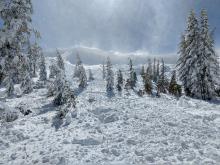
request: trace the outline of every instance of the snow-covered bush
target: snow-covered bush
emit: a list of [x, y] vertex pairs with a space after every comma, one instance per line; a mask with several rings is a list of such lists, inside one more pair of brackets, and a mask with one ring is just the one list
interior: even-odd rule
[[1, 102], [0, 103], [0, 120], [6, 122], [11, 122], [17, 119], [18, 117], [19, 116], [18, 111], [15, 110], [15, 109], [8, 107], [5, 103]]

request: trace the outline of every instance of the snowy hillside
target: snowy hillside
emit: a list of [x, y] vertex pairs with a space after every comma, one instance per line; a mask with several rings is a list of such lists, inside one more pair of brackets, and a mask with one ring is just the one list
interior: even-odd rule
[[[52, 103], [52, 98], [46, 98], [47, 89], [36, 89], [30, 94], [15, 98], [9, 98], [5, 100], [7, 106], [14, 109], [24, 105], [33, 112], [26, 116], [19, 114], [19, 118], [13, 122], [9, 123], [1, 122], [0, 135], [0, 164], [15, 165], [21, 164], [25, 165], [36, 164], [54, 165], [107, 164], [145, 164], [216, 164], [220, 164], [220, 104], [207, 102], [193, 99], [183, 96], [177, 100], [175, 97], [168, 95], [162, 95], [161, 98], [152, 97], [147, 95], [140, 97], [132, 90], [128, 91], [124, 90], [120, 95], [115, 89], [115, 96], [111, 97], [107, 97], [106, 93], [105, 82], [102, 78], [101, 67], [98, 65], [91, 66], [87, 65], [86, 70], [91, 69], [94, 74], [95, 80], [90, 82], [85, 90], [81, 91], [77, 89], [78, 82], [71, 77], [73, 73], [74, 67], [70, 62], [66, 62], [65, 68], [68, 79], [71, 83], [77, 94], [77, 112], [67, 116], [62, 122], [55, 120], [56, 110]], [[118, 65], [113, 68], [121, 68], [126, 72], [128, 67], [124, 65]], [[142, 87], [142, 81], [139, 76], [139, 82], [137, 89]]]

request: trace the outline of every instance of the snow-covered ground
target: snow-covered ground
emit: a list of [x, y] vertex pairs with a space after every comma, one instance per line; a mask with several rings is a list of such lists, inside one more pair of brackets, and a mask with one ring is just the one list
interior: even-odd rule
[[[1, 123], [0, 130], [0, 164], [11, 165], [47, 164], [56, 165], [107, 164], [145, 164], [196, 164], [194, 165], [220, 164], [220, 103], [217, 102], [213, 103], [188, 98], [184, 96], [178, 99], [168, 95], [162, 95], [160, 99], [146, 95], [142, 97], [138, 96], [135, 91], [123, 91], [121, 94], [115, 91], [115, 96], [107, 97], [105, 89], [105, 83], [102, 79], [101, 67], [98, 65], [95, 66], [86, 66], [87, 69], [91, 68], [94, 74], [95, 81], [89, 82], [87, 88], [83, 91], [78, 91], [77, 102], [77, 117], [73, 116], [67, 116], [63, 122], [59, 122], [53, 118], [56, 114], [56, 109], [52, 104], [52, 98], [46, 98], [47, 89], [35, 89], [33, 93], [19, 98], [6, 99], [5, 103], [10, 107], [15, 108], [23, 103], [27, 104], [27, 108], [31, 109], [32, 113], [26, 116], [20, 115], [18, 119], [10, 123]], [[66, 69], [68, 79], [72, 82], [73, 88], [77, 88], [77, 82], [71, 78], [74, 66], [67, 62]], [[139, 79], [138, 89], [142, 86], [141, 79]], [[125, 71], [125, 66], [118, 65], [117, 68], [122, 67]]]

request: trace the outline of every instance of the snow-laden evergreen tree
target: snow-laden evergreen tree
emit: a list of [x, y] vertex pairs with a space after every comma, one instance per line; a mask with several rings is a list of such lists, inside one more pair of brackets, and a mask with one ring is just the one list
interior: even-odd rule
[[152, 94], [153, 87], [151, 77], [149, 73], [150, 72], [146, 72], [144, 78], [144, 84], [145, 92], [150, 95]]
[[142, 65], [140, 73], [140, 74], [143, 78], [145, 74], [145, 70], [144, 65]]
[[194, 11], [191, 11], [189, 16], [188, 19], [188, 23], [187, 27], [186, 34], [182, 36], [180, 44], [180, 48], [179, 52], [180, 56], [177, 63], [177, 67], [179, 75], [179, 77], [182, 82], [184, 87], [185, 93], [188, 96], [192, 96], [192, 90], [193, 86], [194, 86], [192, 82], [195, 80], [196, 76], [197, 65], [196, 67], [197, 58], [199, 55], [200, 34], [199, 28], [198, 21], [195, 15]]
[[197, 19], [192, 11], [188, 19], [188, 26], [185, 34], [182, 38], [180, 45], [180, 50], [179, 52], [180, 56], [178, 61], [177, 66], [179, 72], [180, 80], [182, 81], [186, 95], [197, 98], [207, 100], [212, 99], [215, 95], [215, 87], [219, 85], [219, 65], [217, 60], [217, 56], [214, 49], [214, 40], [209, 30], [208, 19], [206, 11], [202, 9], [201, 14], [201, 21], [199, 27]]
[[67, 81], [64, 85], [63, 91], [60, 95], [62, 106], [59, 107], [59, 110], [57, 116], [58, 118], [62, 119], [66, 116], [68, 112], [73, 111], [71, 110], [75, 109], [76, 105], [76, 100], [75, 102], [76, 96], [75, 98], [74, 92], [70, 87], [69, 83]]
[[66, 99], [63, 99], [63, 95], [64, 87], [66, 82], [65, 78], [65, 74], [63, 70], [60, 69], [59, 72], [57, 72], [56, 78], [54, 82], [55, 91], [55, 95], [54, 102], [53, 100], [54, 105], [59, 106], [64, 104], [64, 100]]
[[76, 58], [76, 62], [74, 72], [73, 78], [74, 76], [74, 78], [77, 77], [79, 78], [80, 74], [80, 70], [79, 69], [82, 64], [81, 58], [80, 57], [78, 53], [77, 52]]
[[14, 87], [13, 76], [10, 72], [8, 73], [12, 75], [5, 76], [7, 77], [4, 79], [4, 84], [6, 84], [6, 93], [8, 97], [10, 97], [14, 95]]
[[[29, 48], [27, 49], [29, 49], [28, 54], [29, 61], [30, 67], [29, 65], [30, 73], [31, 77], [35, 77], [37, 76], [36, 71], [37, 73], [37, 64], [39, 60], [41, 57], [42, 52], [42, 48], [38, 45], [36, 40], [35, 39], [35, 43], [31, 45], [32, 44], [29, 44]], [[34, 36], [38, 36], [37, 34]], [[36, 31], [35, 33], [37, 33]]]
[[91, 69], [89, 69], [89, 81], [93, 81], [94, 79], [94, 77]]
[[46, 69], [45, 58], [43, 54], [41, 54], [40, 64], [39, 65], [40, 71], [39, 75], [40, 75], [39, 79], [40, 81], [44, 81], [44, 83], [47, 79], [47, 73]]
[[117, 73], [117, 88], [119, 92], [121, 92], [123, 88], [123, 75], [121, 70], [119, 69]]
[[107, 81], [106, 88], [107, 92], [113, 92], [114, 88], [114, 73], [113, 73], [111, 61], [109, 57], [107, 57], [106, 73], [106, 83]]
[[168, 80], [165, 74], [165, 67], [163, 59], [162, 60], [161, 73], [159, 77], [159, 79], [157, 83], [157, 86], [159, 93], [167, 93], [167, 89], [169, 84]]
[[214, 41], [211, 35], [210, 34], [208, 22], [208, 17], [206, 11], [203, 9], [201, 12], [200, 34], [199, 52], [197, 56], [196, 63], [195, 73], [192, 80], [192, 91], [191, 89], [192, 96], [201, 99], [207, 100], [211, 99], [216, 96], [215, 90], [215, 86], [219, 85], [219, 80], [220, 82], [219, 75], [219, 65], [217, 60], [217, 56], [214, 49]]
[[153, 69], [153, 81], [156, 82], [157, 82], [157, 76], [156, 63], [156, 58], [154, 58]]
[[129, 59], [129, 81], [128, 79], [127, 84], [128, 82], [131, 84], [129, 84], [131, 88], [134, 88], [136, 85], [137, 77], [136, 72], [135, 72], [133, 67], [133, 63], [131, 59]]
[[59, 68], [64, 71], [65, 71], [65, 68], [63, 59], [60, 52], [57, 50], [57, 64], [58, 68]]
[[63, 70], [59, 68], [59, 72], [58, 70], [54, 84], [56, 88], [56, 92], [55, 97], [53, 101], [54, 105], [58, 106], [59, 110], [57, 116], [58, 118], [63, 119], [69, 111], [73, 110], [74, 109], [76, 104], [74, 92], [70, 87], [70, 85], [68, 81], [66, 79], [65, 74]]
[[83, 66], [84, 65], [80, 65], [78, 69], [79, 71], [79, 87], [81, 88], [85, 88], [87, 85], [87, 77], [85, 69]]
[[106, 76], [106, 70], [104, 62], [103, 61], [102, 68], [102, 72], [103, 80], [105, 80]]
[[53, 62], [49, 67], [50, 72], [49, 77], [50, 78], [55, 78], [56, 74], [57, 70], [56, 72], [57, 69], [55, 64]]
[[147, 74], [148, 74], [150, 79], [154, 78], [153, 77], [153, 72], [151, 59], [148, 59], [148, 61]]
[[30, 76], [30, 74], [26, 74], [25, 78], [24, 79], [21, 84], [21, 87], [23, 94], [28, 94], [32, 92], [33, 90], [33, 84], [32, 80]]
[[[4, 23], [2, 28], [1, 33], [0, 49], [2, 49], [2, 45], [7, 52], [4, 56], [4, 59], [0, 59], [4, 61], [1, 65], [2, 67], [3, 65], [4, 75], [8, 76], [12, 74], [13, 74], [13, 81], [15, 82], [26, 81], [22, 83], [24, 84], [28, 84], [29, 83], [24, 83], [27, 81], [28, 77], [28, 72], [24, 70], [23, 66], [30, 65], [28, 64], [23, 64], [29, 61], [27, 60], [26, 60], [28, 49], [28, 45], [32, 29], [31, 25], [32, 5], [31, 1], [29, 0], [2, 0], [1, 3], [0, 12], [0, 16]], [[3, 63], [7, 60], [3, 60], [6, 59], [9, 61], [14, 61], [13, 66], [10, 67], [6, 70], [5, 64]], [[26, 66], [25, 69], [28, 69]]]
[[176, 75], [176, 71], [174, 70], [172, 74], [170, 83], [169, 84], [169, 93], [175, 96], [181, 96], [181, 86], [177, 84]]
[[157, 60], [156, 73], [156, 81], [155, 82], [157, 83], [159, 79], [160, 73], [160, 62], [161, 61]]

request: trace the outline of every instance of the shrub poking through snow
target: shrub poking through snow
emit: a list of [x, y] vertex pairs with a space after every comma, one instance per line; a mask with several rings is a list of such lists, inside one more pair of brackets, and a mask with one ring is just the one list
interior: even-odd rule
[[17, 111], [14, 109], [10, 108], [2, 102], [0, 102], [0, 120], [4, 121], [5, 122], [11, 122], [17, 119], [19, 115]]

